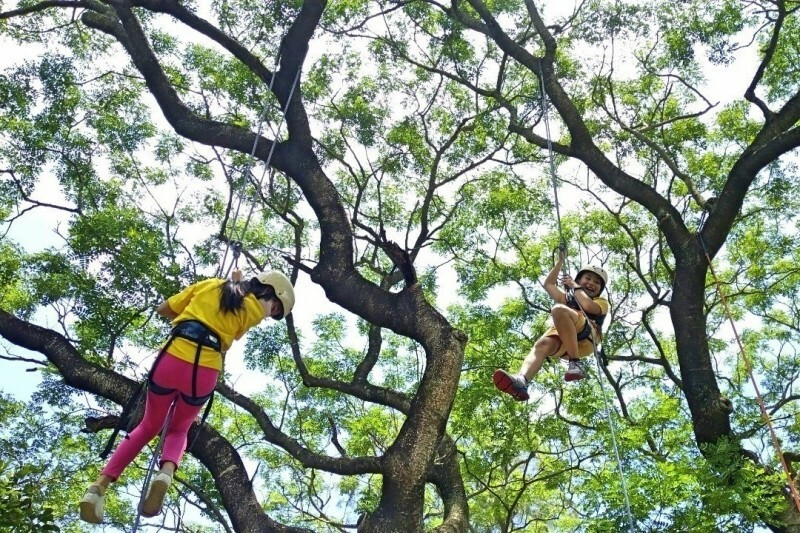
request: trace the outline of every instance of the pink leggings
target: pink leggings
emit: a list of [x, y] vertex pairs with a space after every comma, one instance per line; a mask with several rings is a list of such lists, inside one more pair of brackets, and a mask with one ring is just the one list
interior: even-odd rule
[[[204, 406], [195, 406], [187, 404], [181, 397], [179, 391], [187, 395], [192, 395], [192, 363], [180, 359], [166, 352], [157, 364], [153, 378], [156, 384], [164, 388], [175, 389], [172, 393], [164, 395], [155, 394], [148, 389], [144, 417], [139, 424], [120, 444], [101, 473], [117, 479], [123, 471], [152, 439], [161, 432], [171, 405], [174, 401], [176, 405], [163, 444], [160, 464], [169, 460], [178, 466], [187, 444], [187, 434], [192, 423]], [[200, 366], [197, 372], [196, 393], [199, 397], [212, 393], [216, 385], [218, 373], [216, 369]]]

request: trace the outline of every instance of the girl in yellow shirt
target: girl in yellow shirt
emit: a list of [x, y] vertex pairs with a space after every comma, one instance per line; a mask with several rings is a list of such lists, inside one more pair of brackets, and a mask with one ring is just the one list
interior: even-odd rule
[[566, 358], [570, 362], [565, 377], [566, 382], [583, 379], [584, 373], [579, 360], [593, 353], [595, 343], [600, 341], [602, 323], [609, 310], [609, 302], [599, 296], [608, 282], [608, 275], [603, 268], [595, 265], [583, 266], [574, 279], [567, 275], [562, 277], [561, 285], [570, 290], [569, 294], [557, 285], [558, 275], [565, 260], [563, 252], [545, 280], [544, 289], [556, 303], [551, 310], [553, 326], [544, 333], [535, 344], [533, 349], [523, 362], [518, 374], [511, 374], [502, 369], [495, 370], [493, 377], [494, 385], [501, 391], [509, 394], [519, 401], [529, 400], [528, 382], [538, 373], [547, 357]]
[[293, 286], [286, 276], [277, 271], [263, 272], [244, 282], [241, 271], [236, 270], [231, 281], [214, 278], [195, 283], [160, 304], [156, 312], [173, 322], [172, 335], [162, 348], [148, 376], [148, 387], [144, 416], [139, 424], [117, 448], [98, 478], [87, 490], [80, 504], [80, 515], [83, 520], [92, 523], [102, 523], [104, 495], [110, 483], [116, 480], [146, 444], [162, 430], [171, 407], [175, 404], [163, 441], [159, 472], [154, 479], [140, 510], [144, 516], [154, 516], [160, 512], [164, 497], [186, 447], [189, 428], [214, 390], [224, 354], [232, 343], [267, 316], [279, 320], [290, 313], [295, 301]]

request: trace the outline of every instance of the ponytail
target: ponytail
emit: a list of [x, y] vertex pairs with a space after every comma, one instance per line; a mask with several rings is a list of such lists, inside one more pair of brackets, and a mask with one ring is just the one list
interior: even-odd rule
[[219, 306], [223, 313], [237, 313], [244, 307], [244, 299], [248, 294], [252, 294], [258, 299], [265, 299], [276, 298], [276, 294], [274, 288], [270, 285], [265, 285], [259, 282], [255, 277], [248, 281], [240, 281], [226, 280], [221, 287], [221, 293]]
[[221, 293], [219, 306], [223, 313], [237, 313], [242, 309], [245, 297], [251, 292], [249, 281], [240, 281], [226, 280], [221, 287]]

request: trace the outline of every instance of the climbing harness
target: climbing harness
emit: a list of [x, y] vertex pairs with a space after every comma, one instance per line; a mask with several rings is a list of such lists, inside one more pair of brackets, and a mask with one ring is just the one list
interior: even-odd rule
[[599, 334], [602, 330], [602, 325], [605, 319], [605, 315], [599, 314], [594, 314], [583, 311], [574, 293], [574, 290], [570, 290], [566, 296], [566, 305], [574, 310], [583, 312], [586, 318], [583, 328], [577, 334], [578, 341], [582, 341], [592, 337], [592, 331], [591, 324], [593, 322]]
[[[256, 203], [254, 198], [251, 203], [250, 210], [237, 240], [232, 238], [235, 232], [235, 225], [238, 219], [239, 211], [242, 201], [241, 194], [232, 221], [231, 219], [232, 237], [226, 243], [226, 247], [218, 270], [217, 277], [227, 277], [239, 256], [234, 250], [234, 261], [226, 271], [224, 267], [229, 247], [238, 242], [240, 252]], [[308, 48], [307, 44], [300, 61], [285, 105], [282, 110], [281, 117], [273, 136], [273, 141], [266, 160], [263, 173], [256, 186], [256, 190], [260, 190], [266, 173], [270, 166], [271, 160], [278, 142], [278, 136], [285, 119], [301, 74], [301, 70]], [[257, 131], [249, 157], [243, 173], [246, 177], [250, 175], [252, 166], [266, 115], [269, 105], [266, 101], [258, 122]], [[280, 60], [282, 44], [279, 51], [270, 81], [269, 88], [271, 93]]]
[[207, 403], [199, 425], [204, 424], [210, 411], [213, 400], [213, 390], [209, 395], [197, 396], [196, 383], [200, 355], [204, 346], [218, 351], [222, 348], [219, 336], [201, 322], [194, 320], [187, 320], [179, 323], [172, 329], [170, 337], [159, 352], [146, 379], [142, 381], [123, 409], [119, 421], [100, 456], [104, 460], [113, 448], [118, 432], [129, 429], [137, 406], [143, 396], [145, 391], [149, 390], [158, 395], [166, 395], [174, 393], [176, 389], [171, 389], [158, 385], [153, 379], [156, 368], [162, 357], [176, 338], [182, 338], [194, 342], [197, 346], [193, 363], [192, 384], [192, 395], [179, 393], [180, 398], [189, 405], [200, 406]]
[[158, 443], [152, 454], [144, 480], [139, 502], [137, 508], [137, 513], [131, 533], [137, 533], [142, 515], [142, 509], [146, 496], [146, 492], [149, 486], [153, 474], [155, 470], [156, 463], [162, 447], [170, 423], [175, 409], [176, 403], [174, 402], [170, 407], [162, 429]]
[[[571, 299], [585, 318], [586, 324], [580, 335], [588, 328], [588, 333], [591, 337], [594, 355], [605, 408], [606, 416], [608, 420], [614, 450], [621, 482], [629, 533], [635, 532], [628, 494], [625, 474], [622, 464], [616, 434], [615, 424], [611, 415], [611, 409], [602, 379], [601, 356], [598, 350], [593, 328], [589, 325], [590, 316], [582, 307], [571, 289], [567, 297], [568, 305]], [[551, 177], [554, 195], [554, 203], [560, 242], [560, 246], [566, 255], [566, 244], [563, 234], [558, 196], [558, 191], [548, 114], [547, 102], [544, 89], [544, 73], [540, 61], [539, 65], [541, 106], [545, 127]], [[602, 324], [602, 319], [599, 320], [598, 329]], [[566, 271], [566, 260], [562, 268]], [[604, 353], [602, 357], [605, 360]]]
[[756, 380], [748, 357], [734, 322], [732, 314], [726, 298], [722, 290], [721, 282], [717, 276], [713, 266], [712, 260], [702, 236], [702, 231], [708, 217], [708, 210], [704, 210], [701, 216], [697, 234], [702, 250], [708, 263], [710, 272], [715, 283], [716, 288], [737, 342], [739, 350], [751, 383], [753, 387], [762, 416], [768, 427], [773, 445], [786, 477], [791, 496], [798, 511], [800, 511], [800, 496], [793, 480], [791, 472], [787, 464], [779, 441]]
[[[200, 356], [204, 346], [218, 351], [222, 350], [220, 337], [200, 321], [192, 320], [186, 320], [175, 325], [168, 340], [160, 350], [146, 379], [142, 382], [126, 404], [117, 424], [104, 449], [100, 454], [101, 458], [105, 459], [113, 447], [119, 431], [123, 429], [129, 432], [136, 408], [147, 389], [158, 395], [166, 395], [173, 394], [177, 390], [158, 385], [153, 378], [157, 366], [161, 359], [175, 339], [180, 338], [194, 342], [197, 346], [193, 363], [192, 382], [192, 395], [180, 392], [171, 405], [161, 431], [159, 442], [154, 450], [148, 467], [132, 532], [136, 532], [139, 526], [141, 511], [145, 496], [148, 487], [170, 423], [179, 398], [189, 405], [198, 406], [206, 405], [198, 427], [202, 426], [205, 422], [212, 407], [214, 391], [206, 395], [197, 396], [196, 383]], [[197, 437], [197, 432], [191, 443], [187, 447], [187, 451], [191, 449]]]

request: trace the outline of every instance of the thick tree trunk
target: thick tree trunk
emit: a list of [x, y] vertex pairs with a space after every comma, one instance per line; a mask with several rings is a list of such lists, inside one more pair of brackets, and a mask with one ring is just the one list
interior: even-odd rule
[[677, 353], [683, 382], [683, 389], [692, 417], [694, 431], [698, 445], [702, 448], [704, 444], [718, 442], [721, 438], [728, 437], [731, 431], [730, 419], [731, 405], [729, 400], [721, 396], [712, 364], [709, 349], [706, 318], [704, 311], [706, 263], [696, 238], [690, 236], [684, 253], [676, 254], [676, 268], [670, 312], [675, 332]]
[[427, 365], [409, 413], [399, 435], [382, 460], [384, 474], [381, 499], [377, 508], [366, 516], [358, 530], [366, 532], [410, 532], [423, 530], [423, 518], [425, 486], [437, 456], [458, 385], [466, 338], [461, 332], [452, 329], [442, 316], [426, 302], [418, 284], [408, 289], [401, 301], [409, 306], [402, 306], [396, 310], [414, 318], [415, 337], [420, 338], [427, 355]]
[[449, 435], [445, 435], [441, 440], [434, 466], [430, 479], [437, 488], [444, 506], [444, 519], [442, 524], [435, 529], [435, 533], [456, 533], [467, 531], [469, 527], [469, 508], [463, 480], [461, 475], [459, 458], [455, 444]]
[[[683, 391], [691, 413], [695, 437], [701, 451], [715, 468], [722, 470], [730, 470], [729, 457], [721, 459], [709, 453], [704, 445], [720, 444], [726, 439], [733, 439], [730, 416], [734, 408], [730, 400], [721, 395], [712, 363], [707, 334], [707, 322], [704, 310], [707, 262], [697, 239], [693, 237], [687, 241], [680, 255], [676, 254], [676, 267], [670, 311], [676, 337], [676, 346], [683, 384]], [[800, 515], [786, 486], [762, 487], [762, 489], [780, 491], [787, 507], [776, 516], [764, 516], [765, 523], [773, 531], [787, 533], [800, 533]], [[735, 470], [730, 476], [738, 475]], [[725, 462], [716, 465], [721, 460]]]

